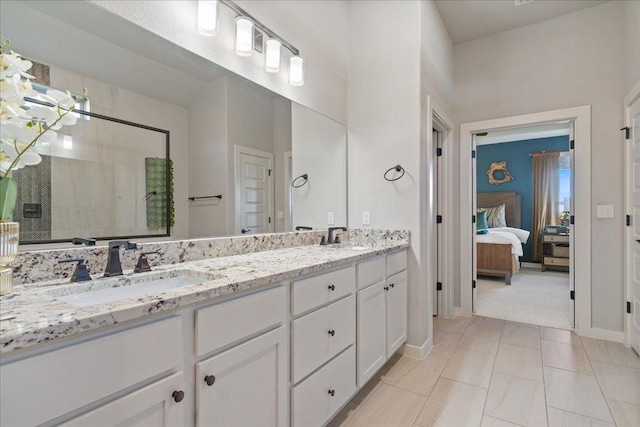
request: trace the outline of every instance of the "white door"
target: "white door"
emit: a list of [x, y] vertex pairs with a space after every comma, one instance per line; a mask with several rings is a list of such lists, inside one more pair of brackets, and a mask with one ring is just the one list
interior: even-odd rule
[[387, 326], [386, 330], [387, 354], [387, 359], [391, 357], [395, 352], [407, 339], [407, 277], [406, 270], [387, 279], [385, 288], [387, 295], [386, 315]]
[[385, 281], [382, 281], [357, 293], [357, 344], [358, 372], [357, 377], [359, 387], [364, 384], [386, 363], [386, 306], [387, 294]]
[[476, 210], [477, 204], [477, 193], [476, 170], [477, 164], [476, 155], [477, 151], [476, 146], [476, 135], [472, 135], [472, 153], [469, 154], [472, 156], [472, 168], [471, 172], [472, 186], [472, 205], [474, 222], [472, 225], [472, 270], [472, 281], [471, 285], [472, 289], [472, 313], [476, 313], [477, 290], [476, 292], [477, 280], [477, 265], [476, 236], [477, 224], [476, 220], [477, 214]]
[[272, 186], [273, 154], [235, 145], [235, 165], [236, 223], [236, 233], [267, 233], [273, 231], [272, 222]]
[[260, 427], [286, 426], [288, 421], [287, 406], [288, 375], [287, 368], [287, 327], [282, 327], [197, 364], [196, 375], [197, 427], [209, 426]]
[[627, 150], [627, 198], [631, 216], [631, 225], [628, 229], [627, 248], [627, 254], [628, 300], [631, 305], [631, 313], [628, 322], [629, 345], [640, 355], [640, 97], [630, 106], [627, 125], [630, 129], [630, 137]]
[[96, 427], [105, 426], [134, 427], [169, 427], [183, 425], [184, 421], [183, 414], [184, 407], [188, 404], [183, 400], [189, 391], [184, 389], [184, 385], [182, 373], [178, 373], [150, 385], [105, 405], [93, 410], [62, 425], [66, 427], [77, 426]]

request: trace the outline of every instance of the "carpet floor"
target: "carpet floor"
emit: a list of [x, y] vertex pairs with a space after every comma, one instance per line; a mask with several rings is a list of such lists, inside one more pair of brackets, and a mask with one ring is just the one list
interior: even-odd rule
[[537, 270], [524, 268], [512, 277], [512, 286], [505, 285], [504, 279], [479, 276], [477, 283], [477, 297], [475, 314], [483, 316], [549, 327], [568, 329], [571, 325], [569, 318], [569, 305], [571, 301], [569, 297], [569, 277], [568, 273], [553, 271], [542, 272]]

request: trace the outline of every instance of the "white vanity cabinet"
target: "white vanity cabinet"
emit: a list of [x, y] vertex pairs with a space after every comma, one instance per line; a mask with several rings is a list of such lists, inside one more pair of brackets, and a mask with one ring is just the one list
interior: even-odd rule
[[242, 426], [285, 427], [288, 421], [287, 400], [288, 379], [287, 360], [288, 362], [287, 328], [283, 326], [203, 361], [196, 365], [196, 392], [197, 426]]
[[[357, 294], [357, 322], [358, 386], [362, 387], [384, 364], [400, 347], [407, 340], [407, 304], [406, 250], [386, 256], [386, 260], [382, 257], [373, 260], [363, 265], [364, 274], [360, 275], [361, 265], [358, 265], [358, 278], [359, 290]], [[364, 276], [367, 280], [359, 280]]]

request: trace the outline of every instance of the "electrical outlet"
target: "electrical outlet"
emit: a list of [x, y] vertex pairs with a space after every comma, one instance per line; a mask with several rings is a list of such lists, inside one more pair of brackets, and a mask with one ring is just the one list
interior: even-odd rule
[[364, 226], [366, 226], [370, 225], [370, 212], [366, 211], [364, 212], [363, 213], [362, 222]]
[[334, 216], [334, 212], [328, 212], [328, 225], [334, 225], [335, 221]]

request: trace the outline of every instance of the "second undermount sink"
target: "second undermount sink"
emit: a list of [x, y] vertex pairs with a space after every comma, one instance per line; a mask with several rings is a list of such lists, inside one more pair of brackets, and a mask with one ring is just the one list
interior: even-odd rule
[[197, 272], [188, 270], [175, 271], [107, 278], [51, 290], [45, 293], [51, 297], [74, 306], [83, 307], [116, 302], [121, 300], [156, 294], [173, 289], [193, 285], [197, 285], [209, 281], [224, 278], [221, 274]]

